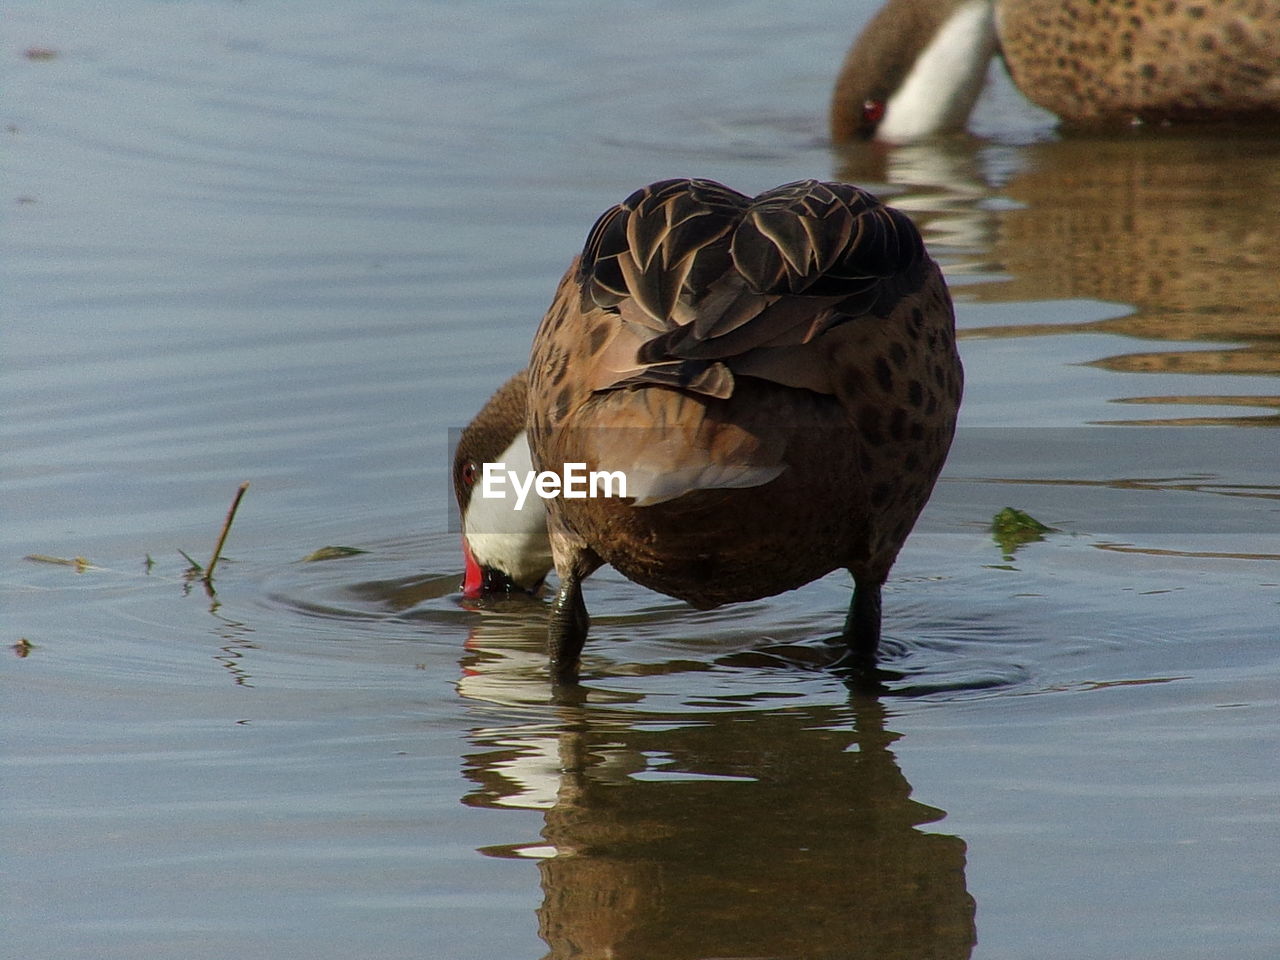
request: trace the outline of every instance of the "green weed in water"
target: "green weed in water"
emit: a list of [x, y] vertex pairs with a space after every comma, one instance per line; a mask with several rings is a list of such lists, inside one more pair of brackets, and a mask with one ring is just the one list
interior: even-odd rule
[[1042, 523], [1024, 511], [1006, 506], [993, 517], [991, 528], [994, 541], [1002, 549], [1005, 561], [1011, 561], [1017, 550], [1025, 544], [1042, 541], [1047, 533], [1056, 532], [1056, 529]]

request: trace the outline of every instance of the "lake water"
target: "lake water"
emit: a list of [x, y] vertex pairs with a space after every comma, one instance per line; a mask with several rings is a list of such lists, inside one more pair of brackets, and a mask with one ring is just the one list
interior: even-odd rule
[[[873, 3], [664, 2], [94, 2], [15, 0], [6, 15], [0, 575], [3, 598], [5, 939], [14, 958], [348, 958], [1274, 958], [1280, 950], [1280, 341], [1280, 136], [1160, 134], [1064, 139], [999, 76], [964, 139], [935, 148], [834, 150], [824, 141], [825, 105], [839, 60]], [[698, 613], [603, 571], [586, 588], [595, 623], [584, 661], [584, 703], [550, 702], [538, 602], [465, 609], [457, 592], [461, 560], [447, 505], [447, 437], [524, 358], [560, 274], [599, 212], [645, 182], [677, 175], [712, 176], [748, 193], [807, 176], [853, 178], [913, 213], [954, 286], [968, 389], [953, 458], [884, 595], [891, 691], [871, 699], [823, 668], [849, 596], [842, 575], [763, 602]], [[208, 558], [233, 492], [250, 482], [210, 593], [184, 573]], [[991, 518], [1011, 506], [1053, 528], [1033, 543], [996, 543]], [[304, 563], [324, 545], [366, 552]]]

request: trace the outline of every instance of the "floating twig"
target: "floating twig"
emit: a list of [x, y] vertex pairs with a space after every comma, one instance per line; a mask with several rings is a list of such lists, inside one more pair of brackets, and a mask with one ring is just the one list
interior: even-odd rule
[[203, 582], [207, 585], [211, 583], [214, 570], [219, 559], [223, 547], [241, 500], [249, 486], [249, 482], [245, 481], [240, 485], [234, 497], [225, 519], [212, 556], [202, 578]]
[[31, 562], [74, 567], [77, 573], [81, 573], [94, 566], [86, 558], [79, 556], [72, 558], [65, 558], [41, 554], [25, 555], [24, 559]]
[[316, 562], [359, 555], [369, 552], [362, 549], [345, 546], [325, 546], [304, 557], [301, 562]]

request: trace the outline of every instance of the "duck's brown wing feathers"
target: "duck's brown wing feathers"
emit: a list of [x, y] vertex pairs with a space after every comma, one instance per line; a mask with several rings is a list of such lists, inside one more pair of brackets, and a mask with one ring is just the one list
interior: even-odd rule
[[588, 235], [579, 266], [581, 284], [596, 306], [615, 307], [624, 300], [633, 299], [658, 330], [666, 330], [679, 302], [699, 299], [710, 283], [730, 268], [729, 239], [751, 201], [748, 197], [712, 181], [683, 179], [663, 181], [639, 190], [601, 216]]
[[[906, 217], [853, 185], [807, 180], [781, 186], [751, 199], [710, 180], [666, 180], [640, 190], [605, 213], [591, 230], [577, 269], [584, 313], [597, 309], [617, 314], [628, 331], [619, 345], [635, 350], [633, 362], [612, 381], [596, 379], [596, 390], [651, 383], [722, 396], [732, 389], [731, 370], [769, 379], [770, 351], [792, 368], [797, 355], [782, 349], [811, 343], [839, 324], [866, 318], [883, 318], [925, 281], [927, 258], [918, 231]], [[796, 374], [780, 367], [776, 382], [814, 387], [822, 384], [795, 384]]]

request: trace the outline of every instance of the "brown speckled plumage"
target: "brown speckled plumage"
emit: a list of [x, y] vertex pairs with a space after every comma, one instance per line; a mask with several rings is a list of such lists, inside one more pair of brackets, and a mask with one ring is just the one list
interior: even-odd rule
[[809, 181], [787, 185], [751, 198], [706, 180], [672, 180], [642, 189], [601, 216], [565, 277], [535, 338], [529, 372], [528, 438], [536, 467], [561, 473], [566, 462], [585, 462], [589, 470], [621, 470], [641, 481], [628, 499], [548, 500], [549, 532], [562, 588], [552, 615], [551, 648], [559, 679], [573, 679], [586, 624], [580, 581], [605, 562], [639, 583], [702, 607], [758, 598], [798, 587], [842, 566], [852, 571], [858, 587], [847, 630], [860, 653], [873, 655], [879, 627], [879, 589], [934, 485], [952, 439], [962, 387], [950, 297], [912, 222], [855, 187]]
[[1280, 2], [1276, 0], [1024, 0], [999, 0], [996, 7], [998, 28], [1006, 62], [1016, 83], [1031, 100], [1074, 124], [1092, 124], [1140, 119], [1148, 122], [1247, 118], [1260, 114], [1280, 118]]

